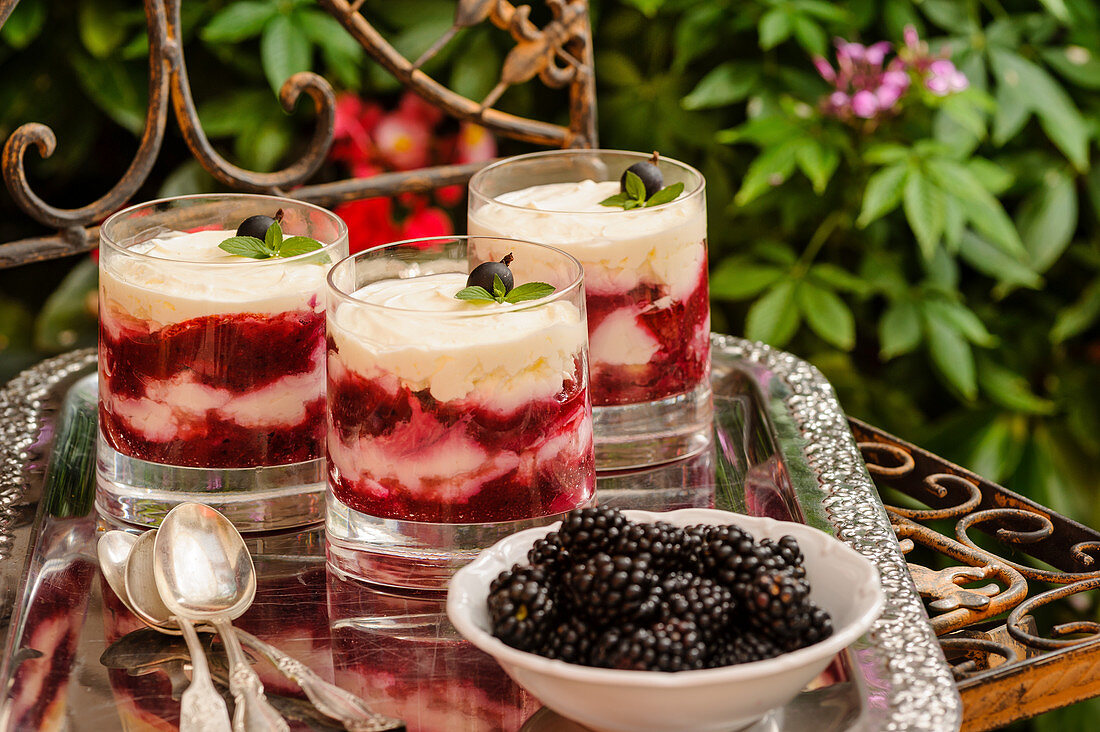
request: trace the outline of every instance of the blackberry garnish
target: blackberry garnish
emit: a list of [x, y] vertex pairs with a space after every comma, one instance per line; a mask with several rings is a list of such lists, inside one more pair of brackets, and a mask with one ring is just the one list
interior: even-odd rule
[[621, 177], [620, 182], [620, 192], [627, 192], [626, 179], [626, 172], [633, 173], [639, 177], [645, 188], [645, 196], [647, 200], [664, 187], [663, 176], [657, 163], [659, 156], [655, 150], [651, 159], [636, 163], [628, 167]]
[[481, 287], [491, 294], [494, 293], [494, 277], [499, 277], [504, 289], [504, 295], [514, 288], [514, 277], [508, 265], [513, 261], [514, 256], [510, 253], [498, 262], [486, 262], [479, 265], [472, 270], [468, 277], [466, 287]]
[[618, 539], [631, 524], [619, 510], [605, 505], [572, 511], [565, 517], [558, 532], [562, 545], [578, 560], [582, 561], [600, 552], [607, 552], [611, 550]]
[[650, 572], [649, 563], [644, 557], [616, 556], [600, 553], [582, 564], [574, 565], [564, 577], [567, 592], [574, 601], [576, 607], [597, 623], [638, 620], [653, 615], [659, 607], [660, 599], [656, 575]]
[[245, 236], [254, 237], [263, 241], [269, 228], [281, 218], [281, 211], [277, 213], [275, 218], [264, 215], [256, 215], [246, 218], [239, 226], [236, 231], [236, 236]]
[[492, 633], [508, 645], [523, 650], [535, 651], [543, 645], [554, 610], [554, 604], [546, 583], [546, 573], [540, 568], [515, 565], [512, 569], [504, 572], [491, 584], [487, 603]]

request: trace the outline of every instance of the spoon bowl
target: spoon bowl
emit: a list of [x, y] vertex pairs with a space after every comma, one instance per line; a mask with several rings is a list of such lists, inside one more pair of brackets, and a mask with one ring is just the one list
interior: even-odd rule
[[127, 558], [124, 570], [124, 595], [129, 601], [128, 606], [141, 619], [147, 623], [159, 627], [175, 626], [172, 613], [162, 599], [155, 582], [154, 573], [156, 530], [149, 530], [137, 537]]
[[97, 553], [102, 574], [115, 594], [129, 607], [129, 603], [125, 589], [125, 568], [132, 549], [138, 539], [136, 535], [120, 530], [111, 530], [102, 535], [97, 544]]
[[157, 588], [170, 614], [185, 615], [192, 620], [235, 619], [245, 612], [254, 600], [257, 584], [254, 564], [242, 537], [229, 521], [217, 511], [202, 504], [189, 503], [177, 506], [165, 518], [155, 537], [155, 552], [153, 569]]

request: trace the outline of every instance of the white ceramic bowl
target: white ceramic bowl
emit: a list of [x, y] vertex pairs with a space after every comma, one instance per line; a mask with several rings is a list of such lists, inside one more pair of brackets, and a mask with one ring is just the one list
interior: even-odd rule
[[818, 530], [804, 525], [708, 509], [684, 509], [670, 512], [624, 511], [635, 522], [667, 521], [677, 526], [734, 524], [745, 528], [757, 539], [794, 535], [804, 554], [812, 599], [832, 615], [834, 635], [816, 644], [772, 659], [721, 668], [670, 673], [605, 669], [576, 665], [514, 649], [491, 635], [486, 602], [491, 581], [515, 563], [526, 563], [526, 553], [537, 539], [556, 529], [559, 524], [521, 531], [498, 542], [456, 573], [450, 584], [446, 609], [454, 627], [474, 645], [493, 656], [514, 680], [556, 712], [593, 729], [619, 732], [726, 731], [747, 726], [774, 708], [782, 706], [827, 667], [833, 657], [863, 635], [880, 613], [884, 602], [876, 567], [843, 543]]

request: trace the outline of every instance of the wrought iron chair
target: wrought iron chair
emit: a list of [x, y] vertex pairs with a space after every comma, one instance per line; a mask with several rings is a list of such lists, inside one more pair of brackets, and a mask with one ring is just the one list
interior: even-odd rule
[[[953, 664], [966, 712], [965, 729], [989, 729], [1100, 694], [1100, 623], [1077, 619], [1057, 623], [1071, 605], [1063, 602], [1048, 611], [1055, 618], [1048, 636], [1038, 630], [1032, 612], [1077, 593], [1100, 588], [1100, 534], [855, 419], [852, 426], [870, 471], [883, 491], [888, 512], [944, 650]], [[456, 0], [454, 27], [413, 63], [398, 53], [359, 11], [363, 0], [318, 0], [377, 62], [409, 89], [456, 118], [474, 121], [498, 135], [546, 146], [591, 148], [597, 145], [592, 39], [586, 0], [547, 0], [552, 19], [540, 27], [530, 20], [528, 7], [501, 0]], [[23, 161], [29, 147], [35, 146], [42, 157], [50, 157], [58, 142], [46, 125], [30, 122], [19, 127], [5, 143], [0, 169], [11, 196], [27, 215], [56, 233], [0, 244], [0, 268], [72, 255], [96, 247], [96, 223], [128, 202], [149, 176], [162, 146], [170, 108], [195, 159], [219, 182], [234, 189], [290, 196], [328, 206], [355, 199], [425, 191], [466, 181], [481, 164], [442, 166], [359, 179], [307, 184], [323, 163], [333, 138], [336, 99], [327, 81], [313, 73], [298, 73], [286, 81], [281, 90], [282, 106], [291, 111], [304, 93], [316, 112], [316, 127], [302, 158], [282, 170], [264, 174], [242, 169], [218, 155], [201, 127], [190, 88], [180, 35], [180, 0], [144, 0], [149, 39], [149, 100], [143, 134], [129, 169], [112, 189], [93, 202], [76, 209], [59, 209], [42, 200], [29, 186]], [[420, 68], [460, 30], [488, 22], [509, 33], [516, 43], [504, 60], [499, 83], [483, 101], [457, 95]], [[516, 117], [493, 108], [505, 88], [537, 78], [548, 87], [568, 90], [569, 126]], [[0, 26], [6, 21], [19, 0], [0, 0]], [[899, 492], [926, 507], [893, 505]], [[985, 535], [980, 542], [970, 535], [973, 528]]]

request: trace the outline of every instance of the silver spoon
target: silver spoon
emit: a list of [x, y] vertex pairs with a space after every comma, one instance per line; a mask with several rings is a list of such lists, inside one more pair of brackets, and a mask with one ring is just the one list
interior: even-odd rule
[[256, 577], [254, 565], [242, 537], [232, 524], [215, 510], [202, 504], [183, 503], [168, 512], [155, 536], [154, 571], [156, 586], [166, 606], [185, 628], [189, 621], [210, 622], [220, 634], [230, 661], [230, 689], [235, 701], [233, 728], [235, 732], [290, 731], [287, 723], [265, 699], [262, 683], [245, 656], [231, 622], [245, 612], [256, 595]]
[[[357, 696], [326, 681], [304, 664], [248, 632], [235, 628], [235, 632], [244, 644], [263, 655], [281, 672], [300, 686], [316, 709], [327, 716], [340, 721], [345, 728], [354, 732], [380, 732], [404, 728], [403, 722], [374, 712]], [[181, 634], [178, 626], [158, 595], [155, 609], [144, 605], [138, 608], [134, 599], [126, 593], [124, 582], [127, 558], [138, 537], [123, 531], [108, 531], [99, 541], [99, 557], [102, 571], [109, 585], [124, 604], [142, 621], [159, 632], [177, 636]], [[146, 571], [150, 577], [154, 571], [150, 555]]]
[[[188, 730], [209, 730], [213, 732], [228, 732], [231, 728], [229, 716], [225, 702], [214, 687], [203, 647], [193, 626], [186, 618], [177, 615], [176, 619], [191, 656], [192, 681], [181, 697], [180, 722], [181, 732]], [[138, 537], [131, 550], [126, 562], [124, 578], [125, 594], [131, 601], [132, 610], [144, 621], [154, 623], [174, 614], [165, 605], [155, 585], [152, 569], [157, 531], [151, 529]]]

